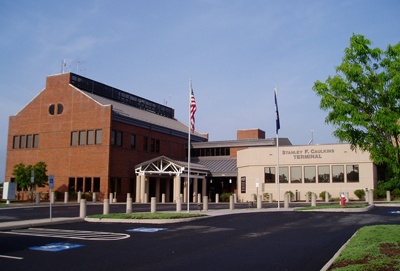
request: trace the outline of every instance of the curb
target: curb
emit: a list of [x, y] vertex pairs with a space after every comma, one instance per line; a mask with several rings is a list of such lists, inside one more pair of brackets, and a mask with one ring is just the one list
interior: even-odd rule
[[83, 220], [87, 222], [104, 223], [120, 223], [141, 224], [168, 224], [186, 222], [202, 219], [211, 217], [207, 215], [208, 216], [203, 216], [190, 218], [172, 219], [122, 219], [102, 218], [91, 218], [87, 217]]
[[[306, 212], [352, 212], [350, 213], [359, 212], [366, 212], [370, 210], [376, 206], [373, 204], [365, 208], [336, 208], [318, 209], [302, 210], [298, 210], [295, 207], [295, 211]], [[302, 208], [303, 207], [299, 207], [297, 208]]]

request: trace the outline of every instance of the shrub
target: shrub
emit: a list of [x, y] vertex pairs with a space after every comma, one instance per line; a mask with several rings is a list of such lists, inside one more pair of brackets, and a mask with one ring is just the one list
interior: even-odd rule
[[361, 200], [365, 198], [365, 190], [363, 189], [358, 189], [354, 191], [354, 194], [359, 198], [357, 199]]
[[263, 193], [263, 198], [265, 201], [269, 200], [269, 193]]
[[400, 198], [400, 189], [397, 188], [395, 189], [391, 192], [391, 195], [395, 198]]
[[229, 202], [229, 199], [232, 194], [230, 193], [222, 193], [220, 197], [221, 197], [221, 201], [224, 202]]
[[381, 187], [382, 188], [374, 189], [373, 191], [373, 195], [374, 199], [381, 199], [386, 198], [386, 189], [385, 189]]
[[[319, 197], [323, 200], [325, 200], [326, 192], [327, 191], [322, 191], [319, 195]], [[328, 193], [329, 200], [331, 197], [331, 196], [329, 192]]]
[[285, 194], [289, 194], [290, 196], [290, 200], [294, 200], [294, 193], [293, 192], [289, 190], [290, 191], [286, 191]]

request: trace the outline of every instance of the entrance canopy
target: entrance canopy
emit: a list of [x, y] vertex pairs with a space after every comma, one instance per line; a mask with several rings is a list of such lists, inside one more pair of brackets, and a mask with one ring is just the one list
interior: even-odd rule
[[[135, 173], [140, 176], [141, 175], [153, 175], [151, 174], [160, 175], [164, 175], [188, 177], [188, 163], [183, 161], [179, 161], [171, 159], [165, 156], [161, 156], [142, 163], [135, 166]], [[194, 163], [190, 163], [190, 178], [196, 178], [194, 177], [200, 178], [209, 176], [210, 172], [206, 167], [200, 164]]]

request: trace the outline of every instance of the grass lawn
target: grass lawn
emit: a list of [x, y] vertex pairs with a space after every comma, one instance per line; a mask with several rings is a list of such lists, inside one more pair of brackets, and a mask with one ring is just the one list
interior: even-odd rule
[[400, 225], [378, 225], [376, 226], [367, 226], [360, 229], [350, 241], [346, 247], [335, 261], [329, 270], [342, 271], [375, 271], [400, 270]]
[[188, 213], [161, 213], [155, 212], [157, 213], [131, 213], [127, 214], [123, 213], [107, 214], [108, 215], [100, 214], [92, 215], [88, 216], [89, 218], [110, 219], [170, 219], [191, 218], [196, 217], [207, 216], [202, 214]]

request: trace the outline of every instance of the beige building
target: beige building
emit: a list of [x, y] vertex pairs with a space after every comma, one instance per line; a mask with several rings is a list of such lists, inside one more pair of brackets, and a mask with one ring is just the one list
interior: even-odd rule
[[[238, 201], [250, 201], [254, 200], [255, 195], [261, 195], [265, 193], [272, 193], [273, 200], [277, 200], [279, 191], [281, 201], [283, 201], [285, 192], [292, 191], [294, 200], [305, 200], [308, 192], [316, 193], [317, 198], [322, 191], [328, 191], [332, 198], [338, 198], [342, 192], [350, 199], [357, 199], [353, 192], [358, 189], [373, 189], [377, 187], [377, 168], [370, 159], [368, 152], [352, 151], [349, 144], [333, 144], [327, 145], [284, 146], [276, 147], [265, 147], [249, 148], [238, 151], [237, 156], [238, 184]], [[278, 186], [277, 179], [277, 168], [279, 158], [279, 172], [280, 180]]]

